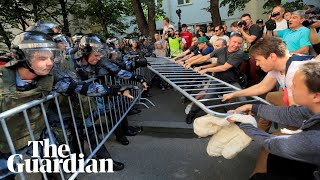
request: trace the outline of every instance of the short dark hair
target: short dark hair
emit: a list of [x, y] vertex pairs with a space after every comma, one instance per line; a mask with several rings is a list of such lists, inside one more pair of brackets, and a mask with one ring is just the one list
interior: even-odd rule
[[234, 21], [236, 22], [231, 23], [230, 27], [238, 27], [238, 21]]
[[223, 45], [227, 46], [227, 41], [225, 39], [219, 38], [214, 42], [221, 41]]
[[168, 17], [166, 17], [162, 20], [166, 20], [169, 24], [170, 22], [170, 21]]
[[219, 27], [219, 30], [222, 30], [220, 29], [224, 30], [223, 26], [222, 25], [218, 25], [213, 28]]
[[304, 75], [305, 77], [305, 83], [309, 91], [315, 93], [320, 92], [320, 62], [318, 61], [310, 61], [300, 66], [299, 69]]
[[233, 33], [235, 34], [231, 35], [229, 39], [233, 38], [234, 37], [238, 37], [243, 39], [243, 37], [238, 33]]
[[197, 34], [193, 34], [192, 37], [193, 38], [198, 38], [198, 35]]
[[246, 13], [242, 15], [241, 18], [246, 17], [247, 16], [251, 18], [251, 15], [247, 13]]
[[271, 53], [275, 53], [279, 58], [285, 57], [288, 52], [288, 51], [287, 47], [285, 43], [282, 39], [275, 37], [271, 36], [273, 37], [266, 36], [265, 38], [261, 39], [258, 40], [250, 49], [249, 53], [250, 57], [263, 56], [264, 58], [268, 58], [269, 57]]

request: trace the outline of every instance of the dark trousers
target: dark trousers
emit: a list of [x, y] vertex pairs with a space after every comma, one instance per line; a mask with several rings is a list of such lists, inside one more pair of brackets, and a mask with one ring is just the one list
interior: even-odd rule
[[267, 173], [258, 173], [254, 175], [249, 179], [252, 180], [312, 180], [314, 179], [313, 172], [317, 170], [317, 166], [312, 164], [299, 161], [292, 160], [284, 158], [269, 153], [268, 158], [267, 169]]

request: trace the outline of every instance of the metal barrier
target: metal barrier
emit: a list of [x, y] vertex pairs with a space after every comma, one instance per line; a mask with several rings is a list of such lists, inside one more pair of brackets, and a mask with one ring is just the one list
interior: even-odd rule
[[[195, 72], [191, 69], [186, 69], [181, 65], [172, 62], [166, 58], [153, 58], [149, 57], [148, 62], [152, 65], [148, 68], [159, 76], [177, 90], [194, 103], [204, 111], [209, 114], [220, 116], [227, 116], [229, 113], [222, 112], [218, 112], [219, 108], [231, 107], [248, 103], [254, 103], [261, 102], [266, 104], [270, 104], [262, 98], [256, 96], [252, 97], [249, 97], [245, 100], [234, 102], [221, 102], [223, 94], [230, 93], [241, 89], [207, 74], [201, 75]], [[196, 96], [202, 96], [204, 95], [215, 95], [218, 97], [212, 98], [196, 100]], [[207, 91], [213, 90], [216, 92], [207, 92], [199, 94], [197, 93], [191, 93], [194, 91]], [[204, 103], [214, 102], [213, 101], [220, 102], [213, 105], [205, 105]]]
[[[35, 109], [40, 108], [41, 115], [39, 113], [41, 124], [44, 120], [45, 129], [40, 137], [48, 137], [51, 143], [66, 144], [72, 147], [69, 155], [72, 153], [89, 153], [84, 162], [84, 167], [103, 145], [134, 105], [139, 102], [143, 91], [142, 88], [131, 91], [131, 92], [135, 99], [130, 99], [124, 96], [115, 96], [91, 97], [78, 94], [75, 96], [49, 95], [42, 99], [34, 100], [11, 109], [4, 112], [0, 113], [0, 120], [3, 132], [7, 141], [10, 150], [7, 154], [9, 155], [16, 154], [22, 150], [16, 148], [12, 139], [12, 131], [15, 129], [8, 129], [7, 122], [10, 121], [11, 116], [18, 117], [25, 121], [26, 125], [23, 129], [27, 129], [30, 142], [31, 141], [36, 141], [33, 130], [30, 124]], [[140, 86], [142, 85], [128, 80], [120, 80], [109, 77], [105, 77], [104, 82], [109, 85], [116, 84], [132, 84]], [[77, 170], [74, 174], [64, 174], [60, 166], [60, 173], [61, 179], [65, 179], [67, 175], [71, 179], [76, 178], [80, 172], [79, 171], [79, 166]], [[26, 179], [25, 173], [19, 173], [21, 179]], [[89, 148], [84, 148], [84, 142], [85, 138]], [[44, 179], [48, 179], [47, 174], [43, 173]], [[19, 163], [19, 159], [15, 159], [14, 162]], [[102, 139], [98, 138], [100, 133], [103, 138]], [[23, 148], [24, 149], [28, 148], [26, 143]], [[73, 137], [73, 141], [69, 139]], [[37, 159], [41, 160], [41, 156]], [[92, 81], [99, 81], [97, 80], [89, 80]]]

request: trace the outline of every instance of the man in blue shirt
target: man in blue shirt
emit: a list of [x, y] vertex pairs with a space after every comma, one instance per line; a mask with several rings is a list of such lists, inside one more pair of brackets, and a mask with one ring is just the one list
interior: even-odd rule
[[190, 63], [206, 55], [207, 55], [214, 51], [213, 47], [208, 45], [208, 39], [204, 37], [200, 37], [198, 40], [198, 49], [194, 51], [195, 56], [185, 61], [185, 65], [183, 65], [187, 68], [190, 68], [191, 64]]
[[307, 18], [305, 12], [306, 11], [300, 10], [293, 12], [289, 21], [289, 29], [282, 30], [276, 31], [272, 31], [274, 30], [267, 27], [267, 35], [271, 36], [272, 35], [281, 37], [286, 44], [290, 53], [303, 54], [309, 54], [309, 46], [311, 46], [310, 37], [309, 39], [310, 30], [302, 25], [303, 21]]

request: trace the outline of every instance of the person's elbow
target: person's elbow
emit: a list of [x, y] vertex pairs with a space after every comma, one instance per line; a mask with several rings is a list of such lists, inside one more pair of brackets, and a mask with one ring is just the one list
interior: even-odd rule
[[301, 48], [300, 47], [299, 53], [302, 54], [308, 54], [309, 52], [309, 48], [310, 50], [309, 46], [305, 46]]
[[254, 42], [257, 38], [256, 36], [249, 36], [247, 39], [248, 42], [250, 43]]
[[312, 36], [310, 34], [310, 41], [313, 45], [318, 44], [320, 43], [320, 35], [316, 35]]

